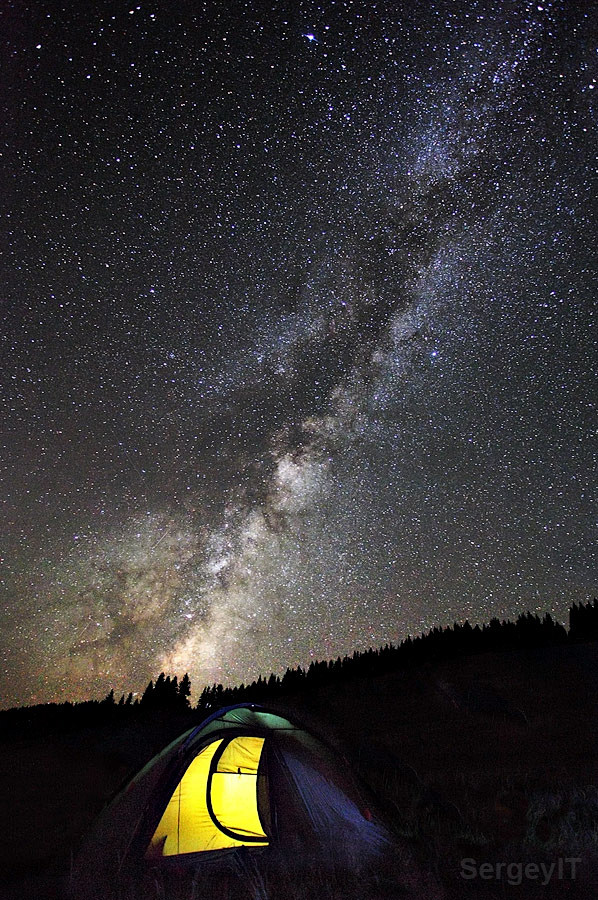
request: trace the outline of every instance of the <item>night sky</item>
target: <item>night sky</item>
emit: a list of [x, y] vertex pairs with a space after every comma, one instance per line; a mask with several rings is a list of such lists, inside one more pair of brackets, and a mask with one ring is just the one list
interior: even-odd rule
[[196, 694], [206, 682], [234, 683], [391, 641], [467, 618], [474, 623], [536, 609], [564, 619], [570, 602], [591, 599], [598, 589], [596, 492], [598, 369], [595, 178], [598, 21], [589, 2], [365, 0], [257, 2], [15, 2], [2, 9], [2, 275], [0, 347], [0, 589], [2, 593], [0, 706], [102, 696], [109, 691], [140, 690], [161, 671], [190, 674]]

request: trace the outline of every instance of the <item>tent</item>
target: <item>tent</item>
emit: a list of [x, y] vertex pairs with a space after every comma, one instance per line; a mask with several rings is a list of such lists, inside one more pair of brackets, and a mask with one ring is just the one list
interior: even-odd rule
[[126, 884], [138, 884], [149, 874], [188, 871], [214, 872], [240, 858], [265, 867], [271, 860], [292, 857], [295, 864], [357, 867], [389, 847], [388, 833], [374, 815], [340, 755], [286, 717], [249, 703], [217, 711], [199, 726], [183, 734], [143, 768], [103, 812], [73, 867], [72, 896], [76, 898], [127, 896]]

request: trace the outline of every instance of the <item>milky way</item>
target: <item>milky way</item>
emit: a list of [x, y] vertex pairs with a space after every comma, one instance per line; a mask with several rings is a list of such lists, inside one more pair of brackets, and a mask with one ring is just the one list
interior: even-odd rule
[[141, 689], [158, 672], [189, 673], [196, 692], [207, 682], [232, 683], [381, 644], [457, 620], [483, 621], [534, 609], [564, 618], [568, 605], [596, 594], [597, 351], [594, 244], [597, 24], [586, 3], [470, 2], [206, 3], [68, 6], [12, 3], [1, 30], [8, 67], [4, 108], [0, 467], [0, 582], [3, 593], [1, 706]]

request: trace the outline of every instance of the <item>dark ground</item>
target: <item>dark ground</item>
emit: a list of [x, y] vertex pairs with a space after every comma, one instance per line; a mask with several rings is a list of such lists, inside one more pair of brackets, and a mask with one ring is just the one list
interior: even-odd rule
[[[382, 810], [426, 883], [436, 883], [434, 895], [453, 900], [476, 898], [592, 898], [598, 896], [598, 642], [534, 650], [488, 654], [428, 665], [415, 671], [335, 684], [270, 705], [295, 713], [297, 719], [338, 747], [380, 800]], [[131, 709], [126, 720], [61, 732], [25, 726], [0, 736], [0, 816], [5, 828], [0, 848], [0, 897], [22, 900], [60, 897], [68, 880], [71, 861], [92, 821], [121, 784], [170, 740], [194, 722], [189, 716], [147, 715]], [[549, 866], [558, 863], [549, 882], [542, 886], [542, 872], [531, 868], [518, 885], [518, 863]], [[469, 860], [467, 872], [487, 863], [486, 877], [462, 878], [464, 858]], [[579, 858], [573, 880], [569, 858]], [[497, 876], [496, 863], [512, 864]]]

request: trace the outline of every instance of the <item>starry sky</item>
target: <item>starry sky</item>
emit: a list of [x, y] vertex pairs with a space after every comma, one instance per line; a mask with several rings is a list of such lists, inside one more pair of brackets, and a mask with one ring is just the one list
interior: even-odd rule
[[598, 372], [595, 258], [597, 16], [587, 2], [410, 0], [208, 0], [58, 3], [3, 3], [0, 351], [0, 706], [102, 696], [109, 690], [140, 690], [161, 671], [190, 674], [196, 694], [206, 682], [234, 683], [391, 641], [464, 618], [476, 623], [535, 609], [564, 619], [570, 602], [591, 599], [598, 587], [596, 489]]

